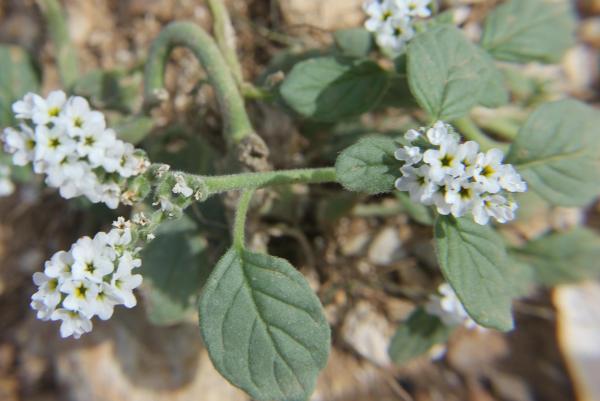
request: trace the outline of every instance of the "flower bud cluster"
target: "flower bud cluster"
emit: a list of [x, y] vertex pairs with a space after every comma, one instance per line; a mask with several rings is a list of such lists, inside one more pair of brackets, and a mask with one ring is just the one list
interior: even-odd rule
[[15, 187], [11, 179], [11, 170], [9, 166], [4, 165], [0, 165], [0, 197], [11, 195], [14, 191]]
[[137, 150], [130, 144], [117, 139], [115, 132], [107, 127], [104, 115], [91, 109], [88, 103], [84, 98], [76, 96], [68, 98], [63, 91], [53, 91], [45, 98], [30, 92], [21, 100], [13, 104], [13, 110], [17, 119], [21, 120], [20, 129], [6, 128], [2, 135], [5, 151], [12, 154], [13, 164], [22, 166], [31, 162], [36, 173], [46, 175], [46, 184], [59, 189], [61, 196], [67, 199], [83, 195], [94, 203], [102, 202], [113, 209], [118, 206], [123, 188], [128, 178], [138, 175], [145, 171], [149, 164], [142, 151]]
[[39, 287], [31, 299], [31, 307], [37, 311], [37, 318], [43, 320], [61, 321], [60, 332], [62, 337], [72, 336], [76, 338], [92, 330], [92, 318], [96, 316], [105, 321], [112, 316], [115, 305], [123, 305], [129, 309], [138, 303], [132, 291], [142, 283], [142, 276], [134, 272], [142, 265], [138, 255], [140, 248], [135, 247], [137, 232], [148, 220], [143, 216], [137, 216], [131, 223], [121, 217], [113, 223], [113, 228], [108, 233], [100, 232], [92, 238], [86, 236], [81, 238], [71, 246], [70, 251], [57, 251], [45, 265], [44, 272], [38, 272], [33, 275], [33, 281]]
[[460, 301], [451, 287], [448, 283], [443, 283], [438, 288], [439, 295], [432, 295], [425, 306], [425, 310], [430, 314], [436, 316], [447, 326], [455, 326], [462, 325], [469, 329], [480, 328], [478, 324], [470, 318]]
[[412, 200], [418, 203], [435, 206], [439, 214], [460, 217], [471, 212], [476, 223], [484, 225], [492, 218], [502, 224], [514, 219], [517, 203], [504, 197], [506, 192], [523, 192], [527, 190], [527, 185], [512, 165], [502, 163], [504, 155], [500, 149], [492, 149], [486, 152], [479, 152], [479, 145], [472, 140], [461, 144], [457, 135], [453, 133], [451, 127], [440, 121], [428, 130], [410, 130], [404, 135], [409, 144], [396, 150], [395, 158], [405, 163], [400, 170], [402, 175], [395, 183], [397, 190], [408, 191]]
[[413, 20], [416, 18], [428, 18], [431, 14], [429, 7], [431, 0], [368, 0], [362, 5], [365, 12], [369, 17], [365, 23], [365, 28], [369, 31], [375, 33], [375, 39], [379, 47], [393, 56], [400, 54], [409, 40], [415, 35], [415, 31], [413, 27]]

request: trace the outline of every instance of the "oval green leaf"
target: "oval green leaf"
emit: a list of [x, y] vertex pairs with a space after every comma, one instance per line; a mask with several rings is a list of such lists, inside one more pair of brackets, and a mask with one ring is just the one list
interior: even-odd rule
[[281, 86], [280, 93], [287, 104], [300, 115], [320, 122], [334, 122], [347, 118], [357, 116], [375, 107], [385, 92], [388, 85], [388, 74], [375, 62], [368, 60], [356, 60], [332, 57], [320, 57], [307, 60], [296, 64]]
[[462, 117], [469, 112], [472, 107], [479, 103], [491, 106], [501, 104], [506, 99], [506, 93], [495, 82], [499, 73], [488, 55], [478, 47], [468, 41], [464, 35], [457, 27], [442, 25], [417, 35], [411, 42], [408, 48], [408, 62], [407, 66], [409, 86], [419, 105], [435, 120], [451, 120]]
[[600, 169], [600, 136], [597, 131], [600, 124], [600, 114], [589, 106], [574, 100], [563, 100], [542, 105], [529, 118], [520, 131], [510, 150], [507, 160], [514, 164], [532, 189], [549, 202], [555, 205], [570, 206], [584, 206], [594, 200], [600, 193], [600, 181], [597, 176]]
[[575, 43], [575, 19], [570, 1], [558, 0], [511, 0], [501, 5], [491, 12], [486, 19], [481, 44], [495, 57], [501, 60], [517, 62], [537, 61], [551, 63], [558, 62], [568, 48]]
[[440, 216], [437, 220], [435, 228], [435, 237], [438, 260], [444, 276], [456, 293], [468, 313], [480, 326], [506, 331], [513, 329], [512, 306], [512, 299], [514, 292], [508, 271], [508, 258], [502, 238], [492, 229], [488, 226], [479, 225], [467, 218], [455, 218], [451, 216]]
[[394, 152], [398, 146], [391, 138], [380, 136], [370, 136], [362, 139], [358, 142], [346, 149], [338, 156], [335, 166], [337, 179], [347, 190], [374, 194], [388, 192], [394, 188], [394, 182], [400, 176], [399, 169], [401, 165], [394, 157]]
[[583, 228], [576, 228], [568, 232], [551, 234], [530, 242], [522, 248], [515, 250], [515, 256], [532, 267], [535, 276], [540, 283], [549, 286], [572, 283], [600, 276], [600, 266], [598, 262], [600, 258], [600, 237], [593, 231]]
[[214, 365], [231, 383], [243, 389], [255, 399], [261, 401], [304, 401], [310, 396], [315, 386], [318, 373], [326, 364], [330, 346], [330, 328], [324, 316], [321, 304], [301, 274], [285, 260], [267, 255], [231, 248], [221, 259], [210, 276], [201, 297], [200, 308], [200, 323], [202, 335]]

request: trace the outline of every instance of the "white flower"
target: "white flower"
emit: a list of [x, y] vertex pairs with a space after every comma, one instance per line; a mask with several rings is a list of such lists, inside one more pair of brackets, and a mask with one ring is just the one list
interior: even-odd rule
[[404, 161], [406, 165], [413, 165], [420, 162], [423, 156], [419, 147], [413, 146], [404, 146], [404, 147], [397, 149], [394, 154], [395, 158], [400, 161]]
[[404, 136], [406, 140], [410, 142], [414, 142], [416, 140], [421, 137], [421, 133], [417, 130], [413, 129], [411, 129], [407, 131]]
[[112, 290], [117, 298], [118, 297], [125, 307], [130, 308], [134, 307], [137, 303], [137, 301], [132, 290], [140, 286], [142, 281], [142, 276], [138, 274], [131, 274], [132, 269], [139, 259], [131, 259], [131, 260], [124, 256], [120, 259], [119, 266], [116, 272], [113, 276], [111, 283]]
[[66, 294], [65, 299], [61, 302], [65, 309], [81, 312], [86, 318], [91, 318], [94, 314], [92, 306], [92, 302], [95, 298], [98, 292], [98, 284], [87, 280], [69, 280], [60, 285], [60, 291]]
[[45, 273], [34, 273], [34, 281], [39, 290], [32, 296], [31, 307], [37, 311], [38, 318], [44, 320], [61, 320], [61, 336], [66, 337], [72, 335], [76, 338], [92, 329], [91, 317], [97, 316], [103, 320], [110, 319], [117, 304], [131, 308], [137, 303], [133, 290], [142, 283], [142, 275], [132, 274], [133, 270], [141, 266], [141, 260], [136, 256], [140, 250], [133, 242], [132, 225], [122, 217], [113, 223], [115, 227], [107, 233], [103, 232], [97, 233], [94, 238], [84, 237], [72, 245], [70, 252], [58, 251], [45, 265]]
[[430, 176], [433, 181], [438, 182], [443, 181], [446, 176], [457, 177], [461, 175], [464, 171], [464, 166], [458, 153], [459, 149], [458, 143], [451, 140], [444, 140], [439, 149], [428, 149], [423, 156], [423, 161], [431, 166], [430, 172]]
[[411, 199], [415, 202], [428, 204], [427, 203], [431, 199], [435, 186], [431, 181], [429, 177], [429, 166], [423, 165], [417, 168], [410, 166], [404, 166], [401, 168], [402, 176], [396, 180], [395, 185], [398, 190], [404, 191], [408, 191]]
[[398, 0], [403, 3], [404, 3], [407, 10], [408, 15], [412, 17], [426, 18], [431, 16], [431, 11], [428, 7], [432, 0]]
[[496, 193], [500, 191], [500, 186], [499, 179], [501, 172], [502, 161], [504, 157], [504, 155], [502, 151], [498, 149], [492, 149], [485, 153], [480, 153], [477, 158], [476, 163], [476, 167], [473, 176], [476, 181], [481, 187], [485, 191], [492, 193]]
[[478, 326], [468, 315], [462, 304], [449, 284], [443, 283], [437, 288], [441, 296], [433, 295], [425, 306], [425, 310], [430, 314], [439, 317], [445, 325], [450, 326], [463, 325], [470, 329], [474, 328]]
[[60, 163], [62, 160], [73, 152], [75, 148], [75, 143], [72, 138], [68, 137], [63, 126], [59, 125], [55, 125], [50, 128], [44, 125], [40, 125], [36, 127], [35, 133], [36, 137], [35, 156], [35, 161], [44, 161], [53, 164]]
[[523, 192], [527, 191], [527, 184], [518, 173], [515, 168], [511, 165], [501, 165], [500, 170], [499, 183], [502, 188], [510, 192]]
[[363, 5], [363, 9], [369, 17], [364, 25], [367, 30], [371, 32], [377, 32], [382, 29], [385, 23], [391, 18], [397, 15], [398, 10], [395, 4], [394, 0], [372, 0], [367, 2]]
[[37, 272], [33, 276], [34, 283], [38, 286], [38, 290], [32, 297], [33, 300], [42, 300], [48, 307], [53, 308], [59, 304], [61, 300], [61, 296], [59, 288], [60, 283], [58, 278], [49, 276], [43, 273]]
[[60, 251], [54, 254], [49, 261], [45, 263], [44, 273], [48, 276], [53, 278], [57, 278], [63, 280], [70, 279], [72, 276], [72, 267], [74, 260], [70, 252]]
[[35, 141], [35, 135], [32, 129], [22, 123], [20, 131], [12, 128], [6, 128], [3, 132], [2, 139], [4, 143], [4, 147], [5, 151], [13, 155], [13, 164], [20, 166], [24, 166], [34, 160], [36, 142]]
[[193, 192], [194, 192], [192, 188], [189, 187], [185, 180], [185, 178], [181, 173], [177, 173], [173, 175], [177, 183], [173, 186], [172, 191], [175, 194], [181, 194], [182, 196], [187, 198], [192, 196]]
[[50, 122], [54, 122], [58, 119], [66, 101], [66, 94], [62, 91], [54, 91], [49, 93], [48, 97], [45, 100], [37, 95], [33, 95], [33, 107], [31, 114], [28, 118], [32, 119], [35, 124], [40, 125], [44, 125]]
[[473, 216], [475, 221], [479, 224], [484, 225], [489, 222], [490, 216], [500, 223], [505, 223], [514, 219], [516, 210], [519, 206], [515, 203], [509, 201], [501, 195], [491, 195], [485, 197], [474, 203], [473, 208]]
[[452, 204], [448, 203], [446, 197], [452, 186], [454, 182], [452, 178], [447, 177], [441, 182], [434, 186], [434, 190], [431, 197], [432, 201], [436, 208], [439, 214], [444, 215], [449, 215], [452, 210]]
[[114, 311], [114, 307], [120, 303], [118, 296], [114, 292], [111, 286], [107, 283], [103, 283], [98, 286], [97, 292], [95, 296], [90, 302], [90, 310], [102, 320], [108, 320], [112, 315]]
[[71, 247], [71, 252], [73, 256], [74, 262], [72, 269], [74, 279], [89, 280], [97, 283], [101, 283], [105, 276], [113, 272], [114, 266], [110, 258], [110, 255], [106, 249], [106, 243], [102, 237], [95, 237], [93, 241], [90, 237], [82, 237]]
[[30, 119], [32, 118], [35, 106], [36, 103], [40, 103], [44, 101], [39, 95], [31, 93], [27, 93], [22, 100], [17, 101], [12, 105], [12, 109], [17, 119]]
[[77, 96], [75, 96], [68, 99], [61, 114], [60, 119], [61, 122], [65, 127], [70, 136], [75, 137], [83, 135], [89, 128], [100, 124], [105, 125], [103, 114], [99, 112], [90, 110], [89, 104], [85, 98]]
[[52, 313], [51, 320], [61, 320], [62, 322], [60, 328], [61, 337], [65, 338], [71, 336], [77, 339], [81, 337], [81, 335], [91, 331], [93, 326], [91, 320], [79, 312], [77, 311], [65, 309], [58, 309]]
[[445, 197], [446, 202], [451, 206], [451, 213], [457, 217], [461, 217], [472, 208], [473, 204], [479, 200], [479, 193], [478, 188], [468, 179], [464, 178], [459, 180], [453, 180], [450, 185]]
[[111, 130], [107, 130], [104, 121], [102, 120], [92, 124], [86, 124], [79, 132], [80, 135], [77, 136], [77, 151], [80, 157], [88, 157], [93, 167], [97, 167], [101, 165], [105, 157], [105, 151], [113, 146], [116, 139], [115, 133]]
[[451, 137], [448, 131], [447, 125], [443, 121], [439, 121], [434, 124], [434, 126], [427, 130], [426, 134], [428, 139], [431, 144], [440, 146], [452, 138]]
[[389, 53], [393, 56], [400, 54], [404, 49], [407, 43], [415, 34], [410, 21], [407, 17], [395, 17], [387, 21], [378, 32], [376, 39], [378, 46]]

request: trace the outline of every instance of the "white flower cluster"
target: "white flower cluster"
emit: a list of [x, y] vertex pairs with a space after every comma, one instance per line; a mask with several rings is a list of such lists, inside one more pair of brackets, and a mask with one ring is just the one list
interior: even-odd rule
[[54, 91], [45, 99], [36, 94], [29, 93], [21, 100], [13, 104], [13, 110], [17, 119], [21, 119], [20, 129], [8, 128], [4, 130], [2, 138], [6, 152], [11, 154], [15, 165], [23, 166], [32, 162], [35, 173], [46, 174], [46, 184], [59, 189], [61, 196], [67, 199], [83, 195], [94, 203], [104, 202], [110, 208], [117, 208], [121, 196], [123, 180], [141, 173], [147, 168], [148, 162], [144, 157], [138, 156], [133, 145], [117, 139], [114, 131], [107, 128], [104, 115], [91, 109], [88, 103], [84, 98], [76, 96], [68, 98], [63, 91]]
[[518, 204], [503, 196], [503, 192], [523, 192], [527, 190], [527, 185], [512, 165], [502, 163], [504, 155], [500, 149], [492, 149], [485, 153], [479, 151], [479, 145], [472, 140], [461, 144], [457, 135], [450, 131], [451, 127], [440, 121], [427, 131], [410, 130], [404, 135], [410, 145], [396, 149], [395, 158], [405, 163], [400, 170], [402, 175], [396, 182], [396, 189], [403, 191], [408, 191], [412, 200], [425, 205], [434, 205], [442, 216], [451, 214], [459, 218], [471, 211], [476, 224], [486, 225], [492, 217], [502, 224], [514, 219]]
[[467, 329], [482, 328], [478, 324], [469, 317], [462, 304], [451, 287], [448, 283], [443, 283], [438, 288], [439, 295], [432, 295], [425, 306], [425, 310], [430, 314], [436, 316], [447, 326], [451, 326], [464, 325]]
[[429, 7], [431, 0], [368, 0], [363, 5], [363, 9], [369, 18], [365, 23], [365, 28], [369, 31], [374, 33], [378, 46], [392, 55], [397, 55], [401, 53], [407, 43], [415, 34], [412, 24], [414, 18], [428, 18], [431, 14]]
[[57, 252], [45, 264], [44, 272], [38, 272], [33, 275], [34, 282], [38, 287], [38, 291], [32, 296], [31, 307], [37, 311], [37, 318], [43, 320], [61, 320], [60, 332], [62, 337], [72, 336], [76, 338], [92, 330], [92, 317], [97, 316], [104, 321], [112, 317], [114, 306], [123, 305], [129, 309], [138, 303], [132, 291], [142, 283], [142, 276], [134, 273], [134, 269], [141, 267], [141, 261], [137, 256], [139, 249], [134, 247], [130, 222], [120, 218], [113, 224], [113, 229], [107, 233], [99, 232], [93, 238], [83, 237], [73, 244], [68, 252], [64, 251]]
[[0, 165], [0, 197], [11, 195], [14, 191], [15, 187], [11, 179], [11, 170], [9, 166], [4, 165]]

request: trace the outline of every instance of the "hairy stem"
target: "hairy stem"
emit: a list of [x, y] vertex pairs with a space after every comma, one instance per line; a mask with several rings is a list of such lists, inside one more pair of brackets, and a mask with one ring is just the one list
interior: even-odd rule
[[508, 150], [508, 146], [506, 144], [499, 142], [493, 140], [484, 134], [478, 126], [468, 117], [464, 117], [453, 121], [452, 124], [466, 139], [476, 141], [480, 146], [483, 151], [488, 150], [494, 148], [498, 148], [506, 152]]
[[57, 0], [37, 0], [37, 2], [45, 21], [56, 51], [56, 61], [61, 81], [65, 88], [72, 89], [72, 87], [79, 76], [78, 60], [75, 48], [72, 46], [66, 19], [60, 4]]
[[222, 0], [207, 0], [213, 17], [213, 29], [217, 44], [221, 51], [232, 73], [239, 86], [243, 83], [243, 77], [242, 70], [236, 51], [236, 45], [235, 34], [229, 13], [225, 5]]
[[254, 190], [249, 190], [242, 193], [239, 200], [235, 217], [234, 227], [233, 234], [233, 244], [237, 249], [242, 250], [245, 246], [245, 226], [247, 215], [248, 210], [250, 203]]
[[160, 93], [164, 91], [164, 73], [169, 54], [176, 46], [182, 46], [190, 49], [206, 70], [209, 81], [215, 90], [223, 117], [224, 135], [230, 145], [239, 143], [254, 132], [246, 111], [244, 103], [228, 65], [215, 42], [203, 29], [191, 22], [173, 22], [165, 27], [152, 44], [145, 70], [144, 82], [145, 102], [147, 106], [152, 106], [160, 100]]
[[231, 175], [202, 177], [207, 191], [210, 195], [233, 190], [241, 190], [256, 189], [270, 186], [297, 183], [319, 183], [336, 182], [336, 175], [335, 168], [317, 168], [313, 169], [282, 170], [269, 172], [245, 173]]

